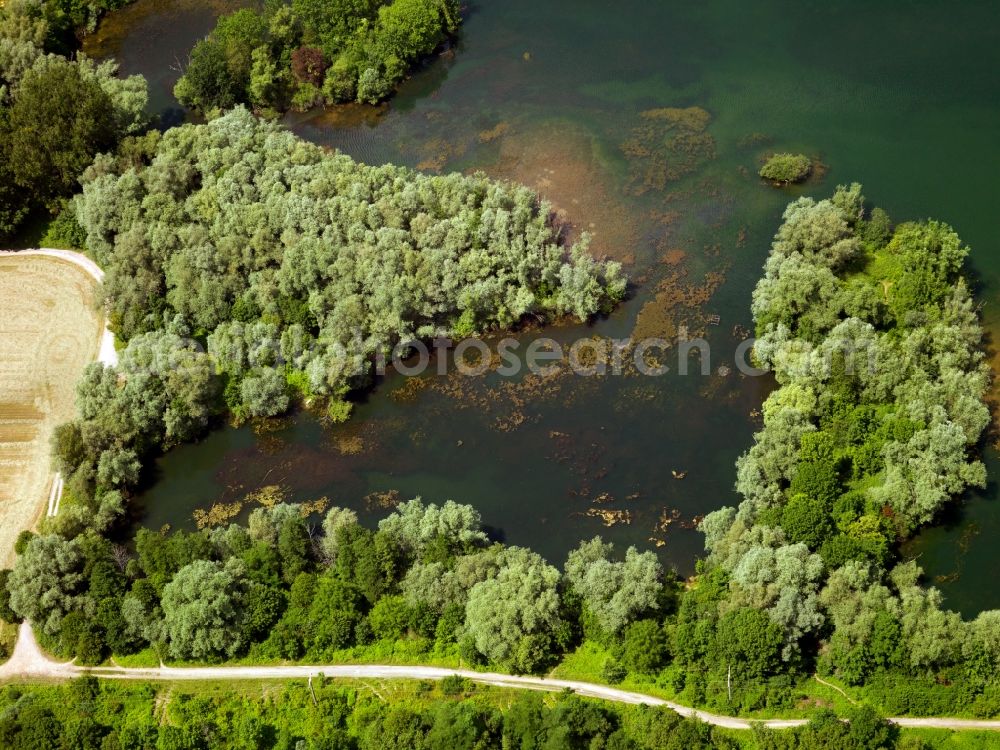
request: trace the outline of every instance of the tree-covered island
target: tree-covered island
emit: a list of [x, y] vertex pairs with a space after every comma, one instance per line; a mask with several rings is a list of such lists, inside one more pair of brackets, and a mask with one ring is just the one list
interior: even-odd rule
[[457, 31], [462, 18], [456, 0], [293, 0], [290, 4], [277, 0], [269, 0], [260, 11], [247, 8], [222, 16], [209, 36], [194, 47], [184, 73], [174, 91], [180, 102], [203, 110], [226, 109], [242, 102], [260, 111], [280, 111], [354, 101], [373, 104], [390, 96], [395, 86], [424, 58], [430, 55]]

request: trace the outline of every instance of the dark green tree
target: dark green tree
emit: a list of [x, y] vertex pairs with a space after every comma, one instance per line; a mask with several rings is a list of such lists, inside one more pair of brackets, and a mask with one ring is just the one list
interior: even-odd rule
[[66, 61], [55, 61], [47, 65], [29, 70], [22, 79], [8, 117], [0, 117], [0, 141], [8, 161], [4, 170], [0, 170], [0, 186], [10, 177], [20, 193], [21, 201], [58, 211], [61, 199], [76, 191], [79, 177], [97, 153], [113, 148], [117, 138], [112, 100], [97, 82], [82, 75], [78, 66]]
[[[204, 110], [216, 108], [226, 109], [243, 100], [245, 85], [231, 70], [226, 48], [219, 42], [211, 38], [199, 42], [193, 49], [183, 76], [179, 80], [174, 89], [174, 94], [181, 103]], [[249, 81], [249, 69], [246, 80]]]
[[620, 649], [621, 664], [630, 671], [648, 675], [655, 674], [664, 664], [669, 656], [667, 638], [662, 626], [657, 620], [645, 619], [630, 624], [625, 630], [623, 642]]
[[764, 612], [754, 609], [742, 608], [729, 613], [720, 618], [716, 631], [717, 646], [724, 668], [730, 667], [744, 679], [756, 680], [765, 677], [774, 672], [780, 662], [780, 655], [784, 642], [784, 636], [780, 627], [772, 621]]

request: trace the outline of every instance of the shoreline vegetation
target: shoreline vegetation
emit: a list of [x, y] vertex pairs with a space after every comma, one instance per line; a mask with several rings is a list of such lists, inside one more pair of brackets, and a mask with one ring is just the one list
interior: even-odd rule
[[[978, 322], [960, 271], [967, 251], [949, 228], [936, 222], [892, 224], [880, 209], [868, 210], [857, 184], [819, 202], [805, 197], [790, 204], [754, 298], [758, 362], [772, 367], [780, 386], [764, 405], [764, 429], [738, 465], [737, 487], [745, 499], [739, 510], [722, 508], [703, 521], [709, 555], [687, 585], [662, 568], [653, 552], [618, 551], [598, 538], [582, 543], [559, 570], [529, 550], [490, 543], [470, 505], [404, 503], [374, 531], [361, 527], [351, 510], [329, 509], [320, 535], [311, 532], [299, 508], [279, 502], [254, 510], [247, 525], [162, 534], [141, 529], [130, 546], [116, 546], [69, 512], [60, 533], [22, 537], [18, 565], [6, 577], [6, 612], [38, 623], [43, 643], [55, 653], [90, 663], [151, 648], [158, 658], [211, 663], [233, 659], [323, 661], [346, 648], [405, 640], [432, 659], [451, 658], [521, 673], [546, 671], [583, 644], [595, 643], [604, 655], [596, 681], [650, 678], [690, 704], [739, 714], [790, 708], [801, 681], [816, 673], [835, 677], [892, 714], [996, 716], [997, 613], [989, 611], [970, 623], [940, 608], [940, 594], [919, 585], [919, 568], [898, 561], [898, 544], [966, 487], [985, 478], [973, 451], [989, 417], [982, 398], [987, 382]], [[124, 362], [150, 347], [149, 334], [137, 334], [144, 348], [123, 351]], [[109, 492], [97, 479], [102, 506]], [[82, 402], [84, 416], [99, 414]]]
[[595, 261], [587, 251], [587, 237], [567, 248], [546, 204], [527, 188], [474, 175], [429, 176], [395, 166], [370, 167], [305, 142], [240, 108], [203, 125], [186, 125], [128, 142], [124, 154], [99, 156], [85, 173], [73, 209], [90, 253], [106, 271], [104, 286], [112, 327], [124, 346], [118, 368], [89, 367], [78, 387], [80, 418], [59, 428], [54, 445], [55, 460], [78, 510], [61, 514], [62, 531], [75, 533], [88, 524], [103, 529], [122, 511], [150, 456], [198, 436], [223, 414], [238, 420], [279, 416], [298, 402], [321, 403], [336, 422], [350, 418], [350, 393], [369, 387], [375, 359], [408, 342], [512, 328], [525, 318], [546, 319], [572, 315], [582, 320], [611, 309], [624, 296], [627, 283], [617, 263]]
[[121, 142], [145, 131], [149, 124], [145, 112], [148, 96], [145, 79], [138, 75], [119, 79], [114, 61], [96, 63], [80, 53], [72, 60], [65, 56], [63, 35], [67, 16], [55, 3], [43, 3], [36, 0], [10, 0], [0, 8], [0, 246], [20, 231], [31, 216], [50, 216], [47, 234], [39, 244], [62, 247], [83, 247], [83, 241], [71, 213], [65, 209], [68, 200], [79, 188], [78, 178], [98, 153], [116, 150]]
[[34, 36], [40, 35], [45, 38], [46, 51], [69, 57], [79, 49], [81, 38], [94, 32], [103, 17], [130, 4], [133, 0], [23, 0], [4, 0], [0, 5], [0, 15], [7, 25], [6, 36], [10, 38], [26, 34]]
[[758, 662], [762, 671], [795, 669], [797, 664], [860, 688], [891, 712], [967, 710], [984, 717], [1000, 713], [995, 657], [1000, 655], [1000, 611], [985, 611], [969, 623], [942, 607], [939, 591], [921, 586], [918, 564], [899, 560], [898, 545], [971, 486], [983, 486], [987, 477], [977, 449], [991, 418], [985, 400], [990, 373], [983, 354], [982, 331], [962, 270], [968, 250], [949, 226], [933, 221], [893, 224], [883, 209], [866, 210], [860, 185], [839, 188], [830, 200], [802, 198], [789, 205], [753, 297], [757, 363], [772, 370], [780, 387], [763, 403], [764, 428], [737, 464], [737, 489], [744, 502], [709, 514], [702, 524], [708, 552], [698, 589], [713, 579], [720, 609], [767, 616], [775, 648], [770, 667]]

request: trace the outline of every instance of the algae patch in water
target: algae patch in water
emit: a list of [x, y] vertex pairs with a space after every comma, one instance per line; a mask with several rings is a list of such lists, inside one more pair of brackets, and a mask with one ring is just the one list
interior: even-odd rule
[[361, 453], [365, 450], [365, 444], [361, 437], [357, 436], [350, 436], [348, 437], [340, 437], [336, 439], [336, 446], [342, 455], [357, 455]]
[[478, 137], [479, 143], [491, 143], [504, 135], [509, 131], [510, 127], [509, 123], [505, 121], [502, 121], [491, 129], [480, 131]]
[[[540, 415], [531, 408], [547, 399], [552, 399], [562, 395], [561, 387], [572, 372], [566, 361], [551, 363], [543, 373], [528, 373], [518, 379], [493, 379], [488, 375], [503, 364], [497, 350], [491, 350], [485, 373], [480, 375], [463, 374], [458, 368], [450, 368], [445, 375], [424, 376], [407, 378], [402, 385], [390, 392], [390, 397], [397, 402], [405, 403], [414, 401], [420, 393], [429, 392], [438, 394], [446, 399], [448, 409], [473, 409], [482, 415], [490, 429], [500, 432], [512, 432], [527, 423], [535, 423]], [[469, 366], [475, 367], [478, 363], [469, 362]]]
[[239, 502], [233, 503], [214, 503], [207, 511], [203, 509], [194, 509], [192, 516], [197, 528], [200, 529], [210, 528], [222, 525], [237, 517], [243, 510], [243, 503]]
[[701, 107], [685, 108], [662, 108], [646, 110], [640, 113], [641, 123], [633, 129], [629, 138], [623, 142], [621, 148], [630, 163], [630, 176], [628, 190], [635, 195], [641, 195], [651, 190], [662, 191], [668, 184], [694, 172], [705, 162], [716, 157], [716, 140], [706, 131], [712, 116]]
[[268, 485], [249, 493], [245, 497], [244, 502], [251, 503], [257, 503], [266, 508], [271, 508], [280, 503], [284, 502], [288, 495], [288, 489], [277, 485]]
[[387, 491], [370, 493], [364, 496], [363, 500], [366, 511], [393, 509], [401, 503], [401, 493], [397, 490], [393, 489]]
[[[239, 516], [247, 505], [257, 504], [265, 508], [272, 508], [281, 503], [286, 502], [288, 493], [286, 489], [275, 485], [271, 485], [247, 494], [243, 500], [229, 503], [221, 502], [216, 502], [207, 510], [199, 508], [193, 511], [192, 517], [198, 529], [203, 529], [223, 526]], [[303, 519], [314, 514], [324, 513], [331, 502], [326, 496], [319, 499], [296, 504]]]
[[672, 339], [680, 334], [682, 326], [692, 338], [702, 335], [707, 325], [711, 324], [715, 319], [705, 313], [702, 309], [723, 282], [729, 262], [717, 269], [706, 272], [700, 281], [693, 282], [687, 281], [688, 271], [684, 268], [674, 269], [659, 280], [654, 288], [654, 297], [644, 304], [639, 313], [632, 334], [632, 339], [638, 341], [647, 338], [663, 338]]

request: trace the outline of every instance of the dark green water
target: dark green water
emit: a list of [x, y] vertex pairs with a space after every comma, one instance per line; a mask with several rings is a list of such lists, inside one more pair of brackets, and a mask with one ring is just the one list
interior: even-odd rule
[[[533, 184], [582, 228], [593, 229], [597, 251], [625, 260], [637, 285], [635, 296], [610, 318], [589, 327], [557, 327], [558, 339], [672, 332], [683, 321], [712, 342], [713, 367], [732, 363], [735, 325], [749, 326], [749, 297], [785, 203], [796, 193], [827, 195], [838, 182], [862, 181], [867, 195], [899, 220], [932, 216], [953, 224], [970, 245], [988, 329], [1000, 328], [995, 176], [1000, 159], [1000, 32], [994, 3], [729, 2], [594, 2], [471, 2], [458, 49], [412, 77], [387, 109], [289, 115], [287, 121], [299, 134], [371, 163], [396, 162], [431, 170], [481, 170]], [[189, 523], [192, 509], [235, 500], [261, 485], [282, 484], [300, 501], [323, 496], [364, 511], [366, 494], [385, 491], [472, 503], [507, 541], [534, 546], [556, 562], [581, 539], [599, 532], [614, 540], [645, 545], [659, 537], [663, 558], [688, 573], [701, 549], [701, 536], [683, 525], [720, 505], [733, 503], [733, 461], [750, 443], [755, 424], [751, 413], [767, 392], [768, 382], [729, 375], [683, 377], [675, 373], [662, 377], [559, 378], [542, 386], [481, 381], [434, 378], [401, 400], [402, 377], [384, 381], [343, 427], [325, 428], [307, 414], [292, 419], [280, 431], [257, 437], [249, 428], [220, 430], [201, 443], [174, 451], [159, 463], [160, 478], [143, 499], [149, 525]], [[994, 501], [1000, 461], [988, 450], [991, 486], [907, 546], [956, 607], [967, 613], [1000, 606], [1000, 591], [984, 583], [999, 560], [993, 540], [1000, 535], [1000, 503]], [[154, 84], [154, 107], [172, 117], [171, 67], [211, 25], [212, 10], [181, 0], [139, 3], [104, 27], [94, 54], [115, 54], [126, 72], [144, 72]], [[772, 190], [753, 177], [759, 157], [773, 149], [804, 151], [828, 166], [824, 174], [796, 192]], [[662, 147], [673, 132], [640, 113], [660, 107], [701, 107], [712, 116], [706, 130]], [[590, 508], [629, 510], [632, 522], [605, 529]], [[680, 514], [665, 533], [653, 531], [663, 510]], [[672, 469], [688, 472], [683, 482], [671, 478]], [[637, 157], [636, 143], [653, 153]], [[652, 189], [636, 189], [652, 176]]]

